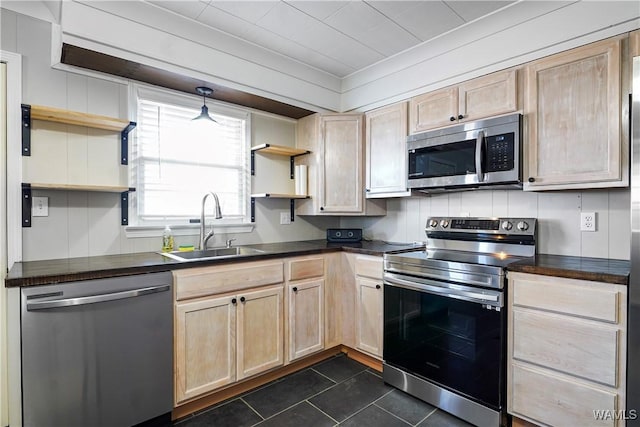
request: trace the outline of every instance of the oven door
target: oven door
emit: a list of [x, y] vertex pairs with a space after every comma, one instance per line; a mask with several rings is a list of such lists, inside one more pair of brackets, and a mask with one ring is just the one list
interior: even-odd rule
[[506, 314], [503, 308], [503, 292], [390, 273], [385, 273], [384, 288], [384, 357], [385, 363], [429, 381], [483, 405], [499, 411], [504, 407]]

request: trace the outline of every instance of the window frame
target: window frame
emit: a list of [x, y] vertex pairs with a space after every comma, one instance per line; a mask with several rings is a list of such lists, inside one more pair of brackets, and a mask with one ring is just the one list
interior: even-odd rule
[[[244, 209], [244, 215], [240, 221], [236, 218], [225, 219], [223, 213], [223, 219], [213, 219], [213, 200], [207, 200], [205, 223], [207, 228], [213, 227], [219, 233], [232, 233], [249, 232], [253, 230], [253, 224], [251, 220], [251, 176], [250, 171], [251, 149], [251, 112], [250, 110], [207, 98], [206, 104], [211, 114], [217, 114], [243, 120], [245, 136], [244, 149], [245, 158], [243, 163]], [[129, 193], [129, 225], [125, 229], [127, 237], [152, 237], [161, 235], [165, 225], [169, 225], [175, 235], [198, 235], [201, 224], [167, 219], [144, 220], [138, 216], [138, 189], [137, 164], [138, 158], [136, 153], [138, 141], [137, 132], [132, 132], [133, 137], [129, 141], [129, 159], [130, 165], [128, 173], [129, 180], [137, 190]], [[138, 102], [140, 98], [156, 102], [163, 103], [200, 110], [203, 103], [202, 97], [166, 89], [135, 83], [131, 83], [129, 90], [129, 104], [132, 120], [137, 122]], [[202, 202], [200, 198], [198, 205]], [[197, 218], [200, 216], [198, 211]]]

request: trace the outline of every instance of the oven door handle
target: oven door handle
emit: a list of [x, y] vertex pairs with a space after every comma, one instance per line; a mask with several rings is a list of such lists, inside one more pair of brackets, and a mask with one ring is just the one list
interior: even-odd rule
[[387, 285], [423, 292], [429, 293], [446, 297], [454, 298], [466, 301], [484, 304], [496, 307], [503, 307], [502, 292], [496, 291], [471, 290], [463, 289], [453, 288], [442, 282], [420, 279], [406, 280], [392, 274], [386, 274], [384, 277], [384, 283]]

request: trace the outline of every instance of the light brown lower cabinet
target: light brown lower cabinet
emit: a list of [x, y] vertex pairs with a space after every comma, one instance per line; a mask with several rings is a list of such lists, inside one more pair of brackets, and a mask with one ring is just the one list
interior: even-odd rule
[[324, 279], [318, 278], [294, 282], [287, 284], [288, 300], [288, 319], [287, 323], [288, 333], [288, 361], [292, 361], [324, 349]]
[[355, 261], [356, 313], [356, 348], [379, 358], [383, 357], [383, 286], [382, 277], [383, 273], [382, 258], [374, 256], [357, 256]]
[[284, 364], [284, 278], [282, 261], [266, 261], [241, 264], [187, 269], [174, 271], [176, 298], [174, 309], [175, 371], [175, 403], [178, 405], [240, 380], [253, 376]]
[[508, 412], [517, 417], [543, 426], [624, 426], [626, 378], [626, 364], [627, 286], [531, 274], [508, 272], [508, 295]]
[[284, 364], [283, 331], [283, 285], [253, 290], [244, 290], [236, 294], [230, 294], [177, 303], [175, 311], [176, 402], [177, 404], [224, 386]]

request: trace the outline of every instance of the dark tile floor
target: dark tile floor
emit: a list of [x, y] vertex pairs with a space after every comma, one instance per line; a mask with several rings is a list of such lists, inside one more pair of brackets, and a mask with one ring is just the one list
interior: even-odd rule
[[385, 384], [377, 372], [341, 354], [310, 367], [175, 422], [174, 427], [202, 427], [206, 426], [237, 427], [261, 426], [286, 427], [362, 426], [371, 427], [419, 426], [424, 427], [465, 427], [469, 424]]

